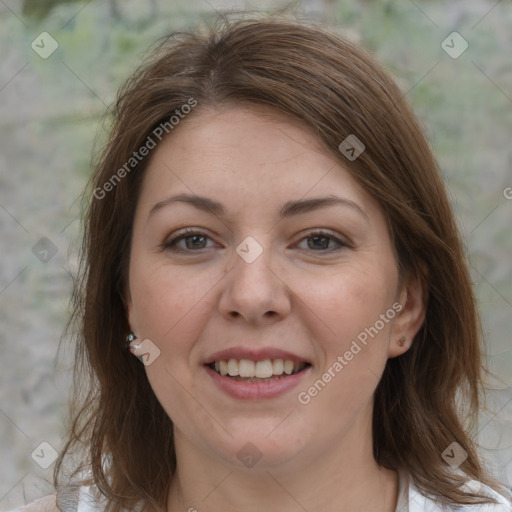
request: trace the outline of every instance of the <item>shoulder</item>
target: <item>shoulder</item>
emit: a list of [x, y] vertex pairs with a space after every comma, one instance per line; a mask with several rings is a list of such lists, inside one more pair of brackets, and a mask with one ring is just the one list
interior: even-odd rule
[[11, 512], [61, 512], [57, 506], [56, 494], [52, 494], [36, 500], [26, 505], [22, 506], [10, 511]]

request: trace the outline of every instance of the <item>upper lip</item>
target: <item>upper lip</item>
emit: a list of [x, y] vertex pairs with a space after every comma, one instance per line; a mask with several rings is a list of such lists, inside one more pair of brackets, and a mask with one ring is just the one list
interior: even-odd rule
[[234, 359], [239, 360], [244, 359], [251, 360], [255, 362], [270, 359], [278, 359], [289, 360], [300, 363], [308, 363], [309, 361], [305, 358], [293, 353], [273, 347], [258, 349], [259, 350], [242, 347], [235, 347], [216, 352], [205, 359], [204, 364], [208, 365], [216, 361]]

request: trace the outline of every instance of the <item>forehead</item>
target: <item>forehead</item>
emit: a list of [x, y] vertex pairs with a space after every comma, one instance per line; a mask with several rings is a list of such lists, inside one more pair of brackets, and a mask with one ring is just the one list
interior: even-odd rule
[[332, 161], [332, 156], [323, 148], [320, 140], [313, 135], [313, 130], [303, 121], [286, 115], [268, 107], [236, 104], [228, 104], [224, 106], [199, 108], [160, 144], [156, 154], [169, 156], [172, 152], [175, 157], [188, 162], [201, 161], [203, 170], [206, 159], [210, 168], [234, 171], [244, 171], [229, 163], [234, 159], [239, 164], [238, 158], [245, 158], [244, 168], [249, 168], [254, 171], [254, 167], [279, 166], [283, 160], [307, 153], [316, 153], [324, 159]]
[[250, 206], [274, 209], [288, 200], [332, 194], [340, 195], [369, 208], [372, 201], [338, 160], [326, 150], [310, 128], [303, 122], [265, 107], [240, 105], [223, 105], [216, 108], [198, 109], [159, 144], [152, 155], [144, 180], [140, 201], [145, 209], [150, 208], [152, 203], [164, 200], [171, 193], [185, 193], [213, 197], [232, 205], [237, 212]]

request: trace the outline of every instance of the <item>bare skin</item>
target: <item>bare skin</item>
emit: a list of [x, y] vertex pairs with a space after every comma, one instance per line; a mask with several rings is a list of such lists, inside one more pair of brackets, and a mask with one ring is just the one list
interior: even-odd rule
[[[217, 109], [197, 110], [154, 150], [144, 180], [135, 215], [127, 296], [130, 327], [140, 339], [149, 339], [161, 352], [145, 370], [156, 395], [174, 424], [177, 470], [168, 494], [168, 511], [206, 511], [352, 512], [367, 511], [394, 512], [397, 502], [398, 474], [377, 465], [372, 454], [372, 399], [388, 358], [399, 356], [408, 350], [425, 317], [421, 286], [414, 280], [399, 281], [397, 265], [385, 217], [378, 204], [357, 184], [344, 167], [324, 151], [312, 133], [298, 121], [253, 108], [225, 104]], [[296, 387], [272, 398], [245, 401], [227, 394], [217, 387], [203, 364], [213, 352], [240, 346], [252, 348], [276, 347], [304, 357], [312, 366]], [[286, 202], [336, 195], [346, 202], [282, 218], [278, 214]], [[226, 216], [215, 215], [181, 202], [161, 203], [178, 193], [207, 197], [223, 204]], [[235, 251], [247, 237], [253, 237], [262, 253], [250, 264]], [[344, 357], [359, 333], [382, 323], [376, 334], [350, 359]], [[250, 468], [238, 455], [247, 442], [261, 458]], [[328, 384], [316, 394], [307, 392], [331, 368]], [[332, 370], [340, 355], [346, 363], [340, 371]], [[186, 239], [175, 240], [183, 228], [192, 228]], [[301, 391], [310, 401], [297, 399]]]

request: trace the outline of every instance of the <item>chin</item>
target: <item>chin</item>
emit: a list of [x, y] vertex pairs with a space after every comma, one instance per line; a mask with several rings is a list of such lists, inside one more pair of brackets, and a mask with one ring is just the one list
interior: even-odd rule
[[[224, 458], [228, 464], [236, 470], [247, 469], [253, 472], [269, 470], [278, 468], [299, 457], [304, 448], [304, 438], [298, 434], [297, 435], [291, 434], [289, 430], [283, 431], [280, 436], [276, 432], [269, 434], [270, 430], [267, 429], [261, 430], [257, 433], [252, 429], [245, 431], [246, 435], [236, 435], [232, 438], [227, 439], [224, 445], [225, 450], [220, 453], [218, 451], [218, 445], [214, 448], [218, 453], [219, 457]], [[230, 454], [227, 459], [226, 454]]]

